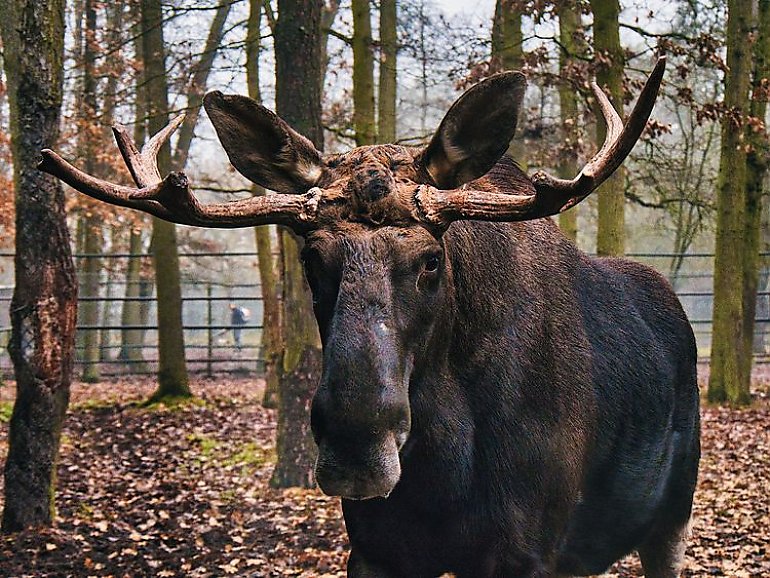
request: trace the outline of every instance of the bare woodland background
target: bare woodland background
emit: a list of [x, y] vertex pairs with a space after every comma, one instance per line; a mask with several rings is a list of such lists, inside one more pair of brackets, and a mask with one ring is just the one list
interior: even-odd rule
[[[184, 1], [136, 0], [124, 2], [7, 0], [0, 8], [3, 53], [0, 92], [0, 243], [9, 256], [0, 262], [0, 284], [14, 300], [0, 314], [0, 326], [13, 328], [6, 334], [19, 394], [28, 408], [12, 412], [6, 473], [5, 530], [52, 521], [53, 476], [72, 375], [75, 282], [81, 297], [76, 324], [82, 328], [118, 324], [119, 332], [78, 331], [78, 379], [97, 383], [106, 342], [117, 342], [116, 357], [141, 368], [148, 326], [157, 318], [158, 374], [150, 403], [191, 397], [183, 319], [201, 314], [202, 301], [181, 305], [184, 284], [260, 284], [260, 333], [256, 333], [265, 363], [265, 407], [277, 407], [277, 460], [270, 479], [274, 487], [311, 486], [313, 451], [306, 411], [320, 365], [320, 348], [298, 257], [299, 239], [272, 227], [226, 232], [178, 227], [76, 196], [33, 169], [39, 148], [53, 147], [89, 173], [129, 183], [108, 126], [123, 123], [140, 144], [181, 111], [187, 115], [170, 148], [161, 152], [161, 172], [185, 169], [202, 200], [266, 194], [233, 171], [199, 105], [207, 90], [247, 94], [270, 107], [328, 153], [377, 142], [423, 145], [459, 91], [484, 77], [506, 69], [523, 69], [529, 78], [526, 106], [509, 151], [526, 170], [546, 168], [570, 179], [603, 139], [603, 125], [596, 125], [589, 82], [595, 78], [619, 108], [628, 107], [658, 56], [668, 56], [668, 69], [652, 121], [624, 168], [597, 194], [559, 219], [562, 229], [586, 251], [603, 255], [646, 254], [680, 292], [691, 294], [689, 313], [713, 321], [713, 334], [699, 341], [700, 355], [711, 360], [706, 392], [709, 402], [745, 405], [752, 403], [752, 355], [763, 353], [769, 283], [764, 255], [770, 251], [770, 219], [765, 195], [768, 146], [766, 119], [770, 72], [770, 0], [652, 0], [620, 6], [616, 0], [502, 0], [474, 3], [419, 0], [282, 0]], [[27, 478], [17, 469], [26, 434], [41, 440], [41, 467]], [[188, 254], [247, 252], [247, 259], [184, 257]], [[226, 304], [235, 294], [220, 293], [215, 316], [225, 328]], [[44, 345], [60, 353], [53, 366], [38, 355]], [[13, 505], [25, 483], [40, 489]], [[152, 255], [152, 259], [103, 259], [102, 255]], [[71, 268], [70, 253], [88, 255]]]

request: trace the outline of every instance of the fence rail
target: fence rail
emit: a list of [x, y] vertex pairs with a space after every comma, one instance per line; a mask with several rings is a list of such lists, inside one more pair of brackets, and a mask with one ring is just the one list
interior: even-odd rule
[[[259, 279], [256, 253], [252, 251], [234, 252], [183, 252], [179, 254], [182, 276], [183, 326], [187, 364], [190, 371], [211, 374], [217, 372], [260, 372], [264, 369], [261, 345], [262, 325], [262, 289]], [[125, 374], [151, 374], [157, 371], [158, 358], [157, 341], [157, 297], [152, 290], [143, 294], [126, 294], [127, 286], [139, 283], [150, 287], [151, 256], [147, 254], [109, 253], [105, 254], [75, 254], [81, 288], [78, 305], [89, 304], [98, 308], [98, 323], [86, 323], [79, 319], [76, 342], [76, 373], [81, 373], [86, 366], [98, 365], [102, 376]], [[0, 253], [0, 378], [8, 378], [12, 370], [6, 346], [10, 335], [10, 317], [8, 312], [13, 291], [13, 253]], [[246, 324], [240, 326], [241, 346], [235, 344], [229, 306], [230, 302], [249, 309], [253, 312]], [[86, 279], [82, 273], [83, 263], [90, 259], [100, 259], [103, 264], [96, 280], [98, 290], [92, 294], [83, 294]], [[98, 333], [98, 353], [87, 358], [84, 354], [83, 336]], [[129, 260], [138, 260], [145, 274], [141, 280], [126, 279]], [[121, 320], [125, 304], [133, 304], [142, 314], [134, 322], [125, 324]]]
[[[259, 372], [264, 368], [261, 346], [262, 324], [262, 289], [259, 279], [256, 253], [249, 251], [235, 252], [181, 252], [183, 319], [187, 360], [190, 371], [209, 373], [228, 371]], [[78, 265], [90, 259], [100, 259], [106, 264], [99, 273], [97, 294], [79, 296], [80, 304], [97, 304], [99, 323], [78, 323], [77, 363], [81, 368], [98, 363], [102, 376], [157, 372], [157, 299], [154, 293], [126, 295], [126, 287], [138, 281], [125, 278], [129, 260], [138, 259], [146, 271], [150, 271], [150, 255], [112, 254], [78, 254], [74, 256]], [[669, 278], [689, 317], [698, 341], [699, 357], [706, 358], [710, 352], [713, 273], [713, 254], [700, 252], [683, 255], [645, 252], [628, 254], [629, 258], [648, 264]], [[0, 252], [0, 378], [10, 376], [11, 366], [6, 347], [10, 333], [9, 309], [13, 290], [13, 253]], [[763, 253], [760, 289], [758, 293], [755, 339], [755, 354], [759, 362], [770, 362], [770, 253]], [[233, 340], [229, 303], [247, 307], [252, 311], [251, 319], [242, 329], [242, 347], [238, 348]], [[85, 359], [81, 339], [88, 332], [99, 332], [99, 347], [97, 359]], [[141, 323], [121, 324], [122, 308], [131, 303], [143, 309]], [[130, 333], [135, 341], [140, 334], [139, 344], [125, 340]], [[80, 275], [81, 287], [86, 280]], [[150, 281], [143, 279], [141, 283], [148, 285]], [[671, 267], [679, 261], [679, 268]]]

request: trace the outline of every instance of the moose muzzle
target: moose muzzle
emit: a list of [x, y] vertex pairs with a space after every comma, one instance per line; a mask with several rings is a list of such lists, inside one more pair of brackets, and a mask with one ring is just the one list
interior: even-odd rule
[[379, 497], [388, 497], [398, 482], [401, 474], [401, 468], [399, 458], [399, 437], [404, 440], [406, 435], [398, 436], [392, 433], [387, 433], [378, 439], [364, 440], [340, 440], [336, 442], [322, 440], [319, 447], [319, 454], [316, 466], [316, 479], [319, 486], [327, 495], [338, 496], [349, 499], [363, 499]]

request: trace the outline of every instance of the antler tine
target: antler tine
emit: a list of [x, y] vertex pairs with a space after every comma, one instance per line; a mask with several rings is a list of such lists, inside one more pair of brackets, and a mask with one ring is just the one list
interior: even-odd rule
[[157, 170], [149, 170], [134, 142], [125, 126], [118, 124], [112, 126], [113, 134], [125, 164], [136, 184], [141, 187], [161, 180]]
[[624, 128], [623, 122], [607, 96], [595, 82], [591, 82], [591, 87], [597, 100], [606, 125], [606, 129], [605, 138], [602, 147], [586, 165], [583, 170], [584, 175], [592, 172], [591, 170], [599, 161], [607, 156], [614, 143], [618, 140], [622, 133]]
[[173, 119], [162, 129], [148, 140], [142, 149], [141, 154], [144, 160], [152, 165], [157, 173], [157, 156], [160, 149], [168, 140], [173, 132], [181, 125], [185, 118], [185, 114], [183, 113]]
[[146, 143], [140, 153], [126, 127], [117, 123], [112, 128], [115, 139], [124, 161], [137, 185], [141, 187], [147, 187], [160, 182], [162, 178], [157, 166], [157, 154], [162, 145], [168, 140], [170, 136], [183, 122], [185, 115], [181, 114], [176, 117]]
[[540, 170], [530, 178], [538, 193], [537, 197], [538, 216], [546, 216], [564, 211], [581, 201], [606, 180], [623, 162], [635, 145], [644, 129], [654, 106], [665, 69], [666, 57], [659, 58], [642, 91], [625, 125], [605, 95], [597, 85], [592, 85], [607, 125], [607, 134], [603, 146], [573, 180], [557, 179]]
[[458, 220], [478, 220], [503, 222], [522, 220], [531, 211], [536, 195], [530, 183], [531, 194], [508, 194], [468, 189], [440, 190], [424, 185], [419, 185], [414, 193], [415, 215], [417, 219], [438, 227], [446, 227], [452, 222]]

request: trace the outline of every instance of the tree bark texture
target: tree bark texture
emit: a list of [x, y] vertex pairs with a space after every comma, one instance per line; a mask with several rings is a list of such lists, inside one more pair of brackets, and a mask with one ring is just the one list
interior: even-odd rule
[[[622, 116], [623, 106], [623, 85], [624, 55], [619, 36], [619, 0], [589, 0], [594, 19], [594, 46], [597, 65], [597, 83], [606, 90], [612, 103]], [[624, 255], [625, 238], [624, 197], [624, 176], [622, 166], [597, 190], [598, 203], [597, 250], [598, 255]], [[598, 148], [603, 144], [606, 133], [606, 127], [603, 122], [597, 122], [596, 139]], [[601, 114], [597, 114], [597, 118], [601, 118]]]
[[352, 0], [352, 6], [354, 30], [352, 45], [353, 51], [353, 87], [355, 140], [357, 146], [370, 145], [375, 143], [377, 139], [375, 120], [374, 78], [374, 64], [372, 40], [370, 4], [369, 0]]
[[340, 4], [340, 0], [326, 0], [323, 5], [321, 13], [321, 36], [319, 56], [320, 56], [319, 83], [319, 90], [323, 93], [326, 74], [329, 65], [328, 46], [329, 32], [333, 25], [339, 10]]
[[291, 231], [283, 229], [282, 236], [284, 275], [283, 298], [284, 346], [279, 391], [279, 410], [276, 441], [278, 459], [270, 482], [273, 487], [311, 487], [315, 484], [313, 472], [317, 451], [310, 428], [310, 410], [314, 393], [321, 373], [322, 359], [317, 328], [310, 303], [309, 291], [300, 264], [300, 242]]
[[[562, 81], [559, 85], [558, 89], [560, 108], [560, 116], [563, 138], [562, 147], [556, 172], [561, 179], [573, 179], [579, 170], [578, 163], [578, 100], [575, 88], [568, 80], [571, 76], [567, 71], [577, 55], [583, 53], [584, 49], [577, 34], [581, 26], [581, 20], [580, 13], [575, 4], [571, 2], [565, 2], [560, 5], [558, 14], [559, 20], [559, 33], [560, 43], [559, 62], [560, 74]], [[577, 218], [579, 205], [560, 214], [558, 218], [559, 225], [563, 233], [573, 241], [577, 241]]]
[[749, 109], [749, 91], [751, 67], [752, 0], [729, 0], [727, 31], [727, 71], [725, 75], [725, 106], [730, 113], [723, 116], [721, 150], [717, 197], [717, 225], [714, 270], [714, 288], [712, 344], [708, 396], [710, 402], [727, 402], [740, 405], [749, 403], [750, 397], [742, 378], [744, 307], [743, 308], [744, 262], [741, 256], [746, 247], [745, 239], [746, 213], [746, 163], [744, 119]]
[[[181, 283], [175, 225], [154, 217], [151, 246], [155, 271], [157, 298], [159, 365], [158, 386], [150, 400], [191, 396], [186, 366], [182, 314]], [[165, 127], [168, 121], [168, 88], [165, 64], [161, 0], [141, 0], [143, 58], [146, 89], [147, 125], [149, 134], [155, 134]], [[158, 155], [158, 165], [161, 176], [170, 172], [171, 160], [169, 145], [165, 143]]]
[[4, 484], [6, 496], [1, 528], [7, 532], [52, 523], [60, 434], [68, 402], [73, 363], [77, 300], [77, 286], [64, 210], [64, 200], [61, 185], [56, 179], [35, 169], [42, 148], [53, 146], [58, 138], [63, 76], [64, 4], [63, 0], [6, 0], [0, 4], [0, 32], [2, 36], [10, 106], [16, 213], [15, 287], [10, 310], [12, 331], [9, 349], [15, 372], [17, 396], [10, 422]]
[[380, 0], [380, 58], [378, 100], [378, 143], [395, 143], [397, 136], [397, 121], [396, 112], [397, 90], [397, 54], [398, 50], [397, 27], [397, 7], [396, 0]]
[[520, 0], [496, 0], [492, 32], [492, 64], [494, 70], [518, 70], [522, 68], [523, 62], [523, 42], [522, 23], [523, 11], [526, 5]]
[[[84, 239], [83, 250], [87, 257], [82, 258], [79, 281], [81, 301], [78, 319], [79, 330], [82, 334], [82, 370], [81, 379], [86, 382], [96, 382], [100, 381], [99, 360], [99, 306], [100, 280], [102, 261], [99, 255], [102, 251], [103, 241], [101, 227], [102, 218], [86, 209], [86, 213], [83, 219], [83, 228]], [[98, 175], [99, 171], [95, 160], [97, 143], [93, 139], [94, 131], [88, 129], [97, 123], [98, 106], [96, 91], [96, 48], [95, 41], [97, 22], [96, 6], [94, 0], [85, 0], [84, 7], [85, 26], [81, 27], [83, 48], [83, 74], [79, 140], [80, 157], [84, 159], [83, 170], [89, 174]]]
[[[144, 244], [142, 231], [140, 227], [147, 220], [143, 214], [131, 215], [139, 221], [130, 231], [129, 244], [129, 257], [126, 270], [125, 298], [121, 313], [121, 348], [118, 359], [128, 362], [134, 371], [144, 373], [147, 368], [143, 355], [143, 348], [146, 331], [139, 327], [147, 324], [149, 304], [141, 300], [142, 296], [152, 297], [152, 281], [147, 279], [142, 269], [142, 260], [140, 256], [144, 253]], [[141, 69], [136, 73], [135, 88], [135, 121], [133, 138], [137, 147], [142, 148], [146, 138], [146, 117], [147, 113], [145, 76]], [[134, 5], [136, 25], [133, 31], [135, 53], [142, 56], [142, 31], [141, 9], [140, 5]]]
[[[767, 160], [770, 149], [767, 132], [748, 129], [748, 141], [746, 185], [746, 205], [745, 248], [743, 252], [744, 267], [743, 306], [743, 336], [741, 368], [741, 390], [749, 393], [754, 347], [755, 319], [757, 307], [757, 292], [759, 283], [760, 251], [760, 232], [762, 216], [764, 184], [768, 167]], [[758, 34], [753, 53], [754, 57], [754, 69], [752, 83], [752, 96], [750, 104], [750, 115], [758, 119], [765, 120], [767, 112], [767, 84], [770, 79], [770, 0], [758, 0]]]
[[[522, 22], [524, 3], [519, 0], [497, 0], [493, 19], [491, 65], [492, 71], [517, 70], [521, 69], [523, 64], [523, 45]], [[519, 165], [522, 169], [527, 170], [526, 144], [522, 129], [526, 122], [524, 106], [519, 112], [518, 129], [511, 141], [507, 152]]]
[[[282, 365], [282, 354], [283, 350], [280, 302], [279, 298], [280, 274], [276, 269], [274, 261], [270, 226], [255, 227], [255, 240], [258, 256], [258, 263], [263, 306], [263, 327], [261, 341], [263, 358], [265, 362], [265, 390], [262, 404], [269, 409], [278, 407], [280, 369]], [[247, 26], [246, 55], [247, 83], [249, 96], [258, 102], [262, 102], [259, 80], [259, 58], [261, 35], [261, 0], [250, 0], [250, 11]], [[267, 191], [255, 184], [251, 187], [252, 195], [264, 195]]]
[[[310, 430], [309, 409], [319, 378], [322, 359], [319, 337], [312, 310], [312, 302], [299, 259], [301, 240], [286, 229], [282, 231], [284, 350], [280, 385], [277, 442], [278, 459], [271, 482], [275, 487], [306, 486], [313, 485], [313, 468], [317, 451]], [[323, 134], [321, 120], [320, 82], [307, 82], [306, 78], [320, 78], [320, 61], [317, 57], [320, 43], [320, 26], [321, 4], [319, 0], [278, 0], [279, 14], [275, 30], [276, 86], [276, 112], [298, 131], [312, 141], [320, 151], [323, 147]]]

